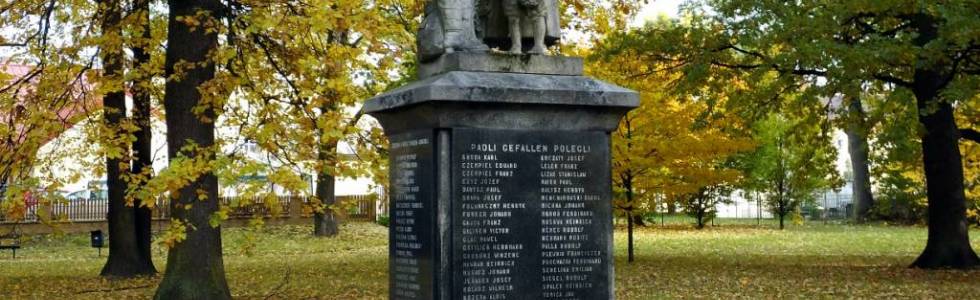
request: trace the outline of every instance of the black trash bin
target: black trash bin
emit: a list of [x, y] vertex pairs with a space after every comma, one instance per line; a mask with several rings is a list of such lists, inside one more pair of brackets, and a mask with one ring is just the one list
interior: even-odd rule
[[90, 236], [91, 246], [99, 249], [99, 256], [101, 256], [101, 248], [104, 247], [104, 236], [102, 231], [100, 230], [95, 230], [90, 232]]

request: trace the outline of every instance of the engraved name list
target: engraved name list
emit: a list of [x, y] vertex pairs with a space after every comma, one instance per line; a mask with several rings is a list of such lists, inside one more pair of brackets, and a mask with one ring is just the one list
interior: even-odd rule
[[454, 299], [473, 300], [518, 299], [594, 299], [607, 294], [611, 286], [610, 235], [609, 171], [607, 137], [602, 133], [483, 130], [455, 130], [453, 135], [455, 187], [454, 196], [454, 261], [461, 284], [454, 287]]

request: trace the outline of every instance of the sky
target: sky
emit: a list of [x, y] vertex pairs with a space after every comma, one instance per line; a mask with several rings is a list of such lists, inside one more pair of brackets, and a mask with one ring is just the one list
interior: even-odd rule
[[661, 14], [665, 14], [670, 17], [677, 17], [680, 4], [685, 0], [649, 0], [649, 3], [643, 6], [640, 11], [634, 19], [631, 25], [634, 26], [642, 26], [646, 20], [650, 20]]
[[[644, 0], [648, 2], [641, 7], [640, 11], [636, 15], [628, 26], [635, 28], [641, 27], [645, 24], [647, 20], [655, 20], [659, 15], [663, 14], [669, 17], [677, 17], [679, 14], [679, 5], [688, 0]], [[589, 42], [587, 37], [581, 32], [569, 28], [562, 31], [562, 44], [573, 45], [583, 45]]]

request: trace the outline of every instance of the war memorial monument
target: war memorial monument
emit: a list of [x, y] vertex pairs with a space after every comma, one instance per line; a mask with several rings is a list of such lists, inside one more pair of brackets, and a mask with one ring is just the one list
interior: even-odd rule
[[362, 110], [378, 119], [390, 141], [390, 203], [389, 286], [391, 299], [489, 300], [494, 299], [566, 299], [599, 300], [614, 298], [610, 152], [610, 132], [615, 130], [622, 115], [638, 105], [638, 93], [584, 76], [581, 58], [543, 55], [560, 38], [555, 0], [431, 0], [426, 8], [426, 17], [418, 35], [418, 80], [367, 101]]

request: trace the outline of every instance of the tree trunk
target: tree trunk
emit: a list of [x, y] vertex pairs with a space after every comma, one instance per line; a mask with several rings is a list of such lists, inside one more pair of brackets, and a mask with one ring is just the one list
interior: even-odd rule
[[[109, 147], [120, 148], [120, 157], [106, 157], [108, 204], [107, 220], [109, 237], [109, 255], [106, 263], [100, 272], [101, 276], [126, 278], [156, 273], [152, 266], [148, 269], [142, 256], [134, 227], [135, 221], [135, 212], [132, 206], [127, 205], [126, 197], [127, 185], [124, 177], [129, 170], [124, 163], [128, 156], [131, 144], [123, 144], [105, 145]], [[125, 93], [122, 86], [123, 62], [123, 48], [114, 42], [121, 39], [121, 4], [117, 1], [99, 1], [102, 34], [112, 41], [101, 46], [104, 74], [108, 81], [102, 82], [111, 90], [103, 97], [105, 125], [108, 130], [106, 139], [125, 134], [122, 125], [126, 120], [126, 112]]]
[[917, 70], [915, 75], [916, 83], [915, 93], [920, 112], [932, 112], [927, 114], [920, 113], [919, 120], [926, 132], [922, 138], [922, 145], [928, 204], [928, 238], [926, 248], [911, 266], [921, 268], [970, 268], [980, 265], [980, 260], [971, 245], [968, 234], [968, 225], [966, 217], [966, 200], [964, 188], [964, 179], [961, 154], [958, 145], [958, 129], [955, 123], [953, 108], [949, 102], [939, 100], [938, 91], [935, 87], [940, 74], [927, 71]]
[[[215, 113], [212, 108], [205, 109], [202, 116], [195, 114], [193, 109], [201, 103], [202, 96], [197, 88], [215, 77], [215, 65], [207, 56], [217, 48], [217, 32], [200, 27], [193, 28], [179, 18], [196, 18], [199, 24], [219, 23], [215, 20], [206, 20], [220, 14], [221, 3], [214, 0], [203, 1], [169, 0], [168, 46], [166, 53], [166, 92], [164, 102], [168, 132], [167, 138], [169, 159], [173, 160], [180, 156], [205, 160], [213, 159], [213, 153], [209, 153], [215, 138], [214, 123]], [[211, 217], [219, 208], [217, 179], [210, 169], [171, 196], [171, 219], [186, 223], [186, 238], [169, 249], [165, 274], [155, 294], [155, 299], [231, 299], [223, 268], [222, 247], [220, 227], [213, 227], [208, 223]], [[200, 150], [186, 151], [182, 148], [192, 143], [198, 145]]]
[[626, 211], [627, 216], [628, 238], [628, 262], [634, 262], [634, 233], [633, 228], [634, 224], [632, 216], [632, 209]]
[[780, 213], [779, 215], [778, 213], [779, 221], [779, 229], [782, 230], [784, 229], [784, 222], [785, 214]]
[[643, 227], [647, 226], [644, 220], [644, 215], [642, 214], [635, 214], [632, 216], [633, 222], [636, 226]]
[[866, 123], [866, 116], [860, 98], [856, 97], [849, 97], [850, 101], [849, 106], [849, 112], [852, 122], [846, 126], [846, 132], [848, 139], [848, 149], [851, 162], [852, 172], [853, 176], [852, 181], [852, 193], [854, 198], [855, 208], [855, 212], [854, 217], [856, 222], [861, 223], [867, 220], [874, 203], [871, 187], [869, 167], [869, 156], [868, 137]]
[[628, 235], [628, 262], [634, 262], [634, 219], [632, 214], [634, 206], [633, 199], [633, 190], [632, 186], [633, 184], [632, 180], [633, 178], [631, 170], [627, 170], [622, 185], [625, 189], [626, 201], [627, 205], [626, 208], [626, 212]]
[[[314, 236], [336, 236], [339, 232], [337, 216], [330, 206], [336, 203], [335, 190], [335, 179], [327, 167], [322, 167], [317, 177], [316, 196], [324, 207], [322, 211], [314, 212]], [[318, 150], [318, 158], [323, 165], [333, 165], [336, 161], [337, 141], [330, 141], [321, 144]]]
[[[926, 248], [911, 266], [921, 268], [970, 268], [980, 265], [980, 259], [970, 245], [967, 221], [965, 216], [966, 204], [963, 169], [960, 151], [958, 145], [959, 136], [951, 103], [941, 98], [940, 92], [953, 76], [937, 70], [946, 70], [951, 68], [928, 57], [919, 57], [913, 77], [911, 91], [915, 94], [920, 121], [925, 131], [922, 137], [922, 147], [928, 204], [928, 238]], [[926, 14], [919, 14], [913, 19], [912, 26], [917, 29], [918, 35], [912, 40], [916, 46], [924, 47], [938, 38], [939, 30], [938, 21]]]
[[707, 208], [705, 208], [704, 203], [697, 203], [701, 206], [698, 207], [698, 229], [704, 229], [704, 225], [707, 225], [705, 221], [706, 218], [707, 220], [708, 212]]
[[702, 202], [701, 203], [702, 199], [700, 195], [701, 192], [697, 192], [700, 194], [694, 196], [690, 201], [694, 201], [695, 205], [694, 210], [695, 210], [694, 215], [696, 219], [696, 224], [698, 229], [703, 229], [705, 224], [704, 222], [705, 212], [704, 206]]
[[[134, 106], [133, 119], [137, 126], [133, 147], [135, 160], [132, 165], [132, 174], [141, 174], [145, 172], [142, 183], [146, 182], [153, 176], [151, 100], [148, 88], [153, 78], [152, 74], [148, 74], [146, 68], [150, 63], [150, 57], [148, 49], [151, 37], [149, 11], [149, 0], [142, 0], [135, 4], [133, 14], [138, 17], [136, 25], [141, 27], [143, 41], [131, 48], [135, 60], [133, 68], [140, 71], [139, 77], [132, 83], [132, 94]], [[146, 204], [134, 203], [135, 215], [135, 228], [137, 241], [140, 251], [140, 256], [145, 269], [151, 273], [157, 273], [152, 261], [152, 211]], [[151, 198], [146, 201], [153, 201]]]

